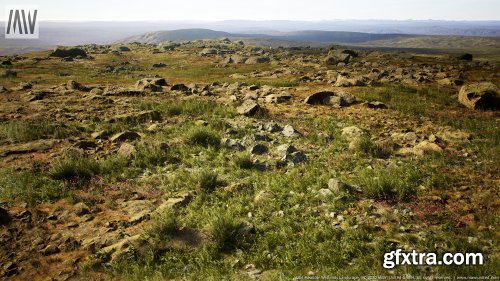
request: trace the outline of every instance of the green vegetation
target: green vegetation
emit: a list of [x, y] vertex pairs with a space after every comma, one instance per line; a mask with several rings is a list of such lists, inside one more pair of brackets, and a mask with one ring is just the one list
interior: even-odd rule
[[30, 204], [31, 205], [38, 203], [56, 200], [70, 195], [70, 190], [61, 182], [54, 180], [47, 176], [38, 174], [37, 171], [29, 170], [18, 172], [8, 169], [2, 169], [0, 172], [0, 199], [7, 200], [19, 200]]
[[62, 139], [79, 133], [79, 129], [75, 126], [70, 125], [53, 123], [47, 120], [41, 121], [13, 121], [5, 122], [0, 124], [0, 140], [5, 140], [17, 142], [26, 142], [34, 140], [54, 138], [55, 139]]

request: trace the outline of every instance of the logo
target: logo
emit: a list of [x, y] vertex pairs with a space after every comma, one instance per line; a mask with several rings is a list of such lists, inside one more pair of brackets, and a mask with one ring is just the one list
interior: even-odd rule
[[5, 39], [39, 39], [39, 25], [37, 21], [38, 8], [34, 7], [18, 6], [10, 6], [6, 8], [6, 17], [7, 21], [5, 25]]

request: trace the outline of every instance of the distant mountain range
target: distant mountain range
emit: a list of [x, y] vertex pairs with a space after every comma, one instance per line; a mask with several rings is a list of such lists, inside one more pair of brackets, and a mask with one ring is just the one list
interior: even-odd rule
[[252, 44], [268, 46], [302, 46], [306, 45], [317, 46], [332, 44], [337, 44], [361, 47], [377, 47], [393, 49], [432, 49], [464, 51], [468, 50], [472, 51], [476, 51], [488, 49], [491, 52], [496, 52], [500, 53], [500, 37], [455, 36], [429, 35], [391, 34], [378, 34], [355, 32], [331, 31], [317, 31], [313, 30], [305, 31], [281, 32], [274, 35], [263, 34], [232, 33], [205, 29], [183, 29], [178, 30], [151, 32], [129, 37], [123, 40], [118, 41], [118, 43], [129, 43], [136, 42], [152, 44], [156, 44], [166, 41], [172, 41], [176, 42], [197, 40], [200, 39], [218, 39], [225, 38], [248, 41]]
[[371, 41], [397, 38], [406, 37], [410, 35], [398, 34], [378, 34], [354, 32], [334, 31], [317, 31], [315, 30], [305, 31], [283, 32], [278, 35], [260, 34], [234, 33], [210, 30], [211, 29], [183, 29], [178, 30], [151, 32], [129, 37], [118, 42], [123, 43], [128, 43], [135, 42], [155, 44], [165, 41], [183, 41], [203, 39], [213, 39], [226, 37], [231, 38], [257, 39], [270, 40], [302, 42], [321, 43], [338, 43], [342, 44], [359, 43], [363, 43]]
[[[7, 40], [0, 36], [0, 54], [11, 54], [51, 48], [57, 45], [76, 45], [93, 43], [102, 44], [108, 44], [121, 41], [130, 41], [155, 42], [167, 40], [179, 41], [225, 37], [237, 37], [255, 41], [258, 37], [257, 43], [264, 42], [271, 44], [282, 41], [285, 45], [310, 43], [311, 45], [326, 43], [357, 44], [368, 44], [375, 41], [390, 45], [395, 40], [402, 44], [418, 35], [435, 35], [478, 36], [491, 38], [481, 40], [491, 45], [500, 37], [500, 21], [438, 21], [432, 20], [424, 21], [420, 20], [416, 21], [410, 20], [403, 21], [391, 20], [349, 20], [311, 21], [260, 21], [232, 20], [228, 21], [204, 22], [182, 21], [127, 22], [107, 22], [103, 21], [87, 22], [55, 21], [40, 21], [40, 40]], [[0, 29], [4, 30], [5, 22], [0, 22]]]

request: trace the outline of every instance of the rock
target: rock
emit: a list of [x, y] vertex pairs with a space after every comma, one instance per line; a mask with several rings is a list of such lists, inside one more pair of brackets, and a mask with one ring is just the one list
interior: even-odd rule
[[217, 49], [213, 48], [207, 48], [203, 49], [200, 53], [199, 52], [200, 56], [204, 56], [215, 55], [218, 53]]
[[168, 209], [173, 209], [186, 206], [193, 198], [193, 194], [190, 192], [185, 192], [177, 194], [173, 197], [170, 198], [159, 206], [154, 212], [159, 214], [163, 213]]
[[328, 182], [328, 187], [332, 192], [336, 194], [347, 193], [360, 192], [357, 190], [353, 187], [337, 179], [333, 178], [330, 178]]
[[279, 146], [276, 149], [277, 154], [283, 156], [287, 154], [290, 154], [297, 151], [297, 150], [293, 145], [287, 144], [283, 144]]
[[247, 100], [243, 102], [243, 104], [238, 107], [237, 108], [237, 112], [242, 115], [250, 116], [254, 115], [260, 111], [260, 107], [258, 103], [252, 100]]
[[128, 158], [132, 156], [136, 151], [135, 146], [128, 143], [123, 143], [120, 147], [118, 151], [118, 154], [123, 157]]
[[421, 155], [429, 153], [438, 152], [442, 152], [442, 148], [436, 144], [431, 142], [426, 141], [422, 141], [413, 148], [415, 154], [417, 155]]
[[350, 93], [346, 92], [339, 92], [338, 91], [337, 96], [340, 97], [340, 104], [341, 106], [345, 106], [353, 104], [356, 100], [355, 96]]
[[87, 57], [87, 53], [82, 49], [78, 48], [72, 48], [56, 47], [53, 52], [49, 54], [49, 56], [54, 57], [62, 57], [60, 58], [66, 57], [75, 58], [79, 56], [82, 57]]
[[155, 63], [151, 66], [154, 68], [162, 68], [168, 66], [164, 63]]
[[326, 59], [325, 58], [325, 63], [328, 65], [336, 65], [339, 63], [345, 63], [345, 64], [349, 63], [351, 59], [351, 55], [348, 53], [341, 50], [330, 50]]
[[108, 120], [109, 123], [143, 123], [151, 121], [161, 121], [162, 119], [161, 113], [157, 111], [153, 110], [146, 110], [148, 111], [144, 111], [119, 115], [113, 117]]
[[311, 95], [306, 98], [304, 102], [308, 104], [314, 105], [318, 104], [325, 105], [330, 104], [330, 97], [335, 95], [335, 93], [330, 91], [321, 91], [323, 92], [318, 92]]
[[118, 260], [126, 254], [128, 253], [131, 248], [137, 248], [145, 243], [145, 239], [139, 234], [132, 236], [128, 237], [112, 245], [102, 248], [99, 254], [105, 257], [110, 257], [110, 261], [114, 261]]
[[162, 86], [167, 86], [167, 81], [163, 78], [145, 78], [136, 82], [135, 87], [137, 89], [142, 91], [161, 92], [162, 90]]
[[98, 146], [92, 141], [88, 140], [81, 140], [74, 144], [74, 147], [79, 148], [85, 150], [89, 150], [94, 149]]
[[465, 132], [458, 130], [443, 130], [443, 131], [436, 133], [436, 135], [439, 139], [444, 141], [447, 143], [457, 144], [459, 143], [468, 142], [471, 138], [472, 137], [470, 133]]
[[108, 139], [111, 135], [111, 133], [109, 131], [103, 130], [102, 131], [94, 132], [91, 134], [91, 138], [94, 139]]
[[26, 83], [21, 82], [17, 87], [12, 88], [13, 91], [22, 91], [27, 90], [32, 88], [34, 86], [29, 82], [24, 82]]
[[1, 207], [0, 208], [0, 227], [1, 225], [5, 225], [7, 224], [11, 221], [11, 217], [7, 210]]
[[334, 194], [333, 193], [330, 189], [320, 189], [319, 191], [318, 189], [318, 193], [320, 196], [327, 197], [328, 197]]
[[126, 131], [126, 132], [117, 133], [109, 139], [113, 142], [118, 143], [118, 142], [131, 141], [136, 140], [141, 138], [141, 137], [138, 133], [130, 131]]
[[145, 94], [145, 92], [155, 91], [151, 89], [153, 89], [161, 91], [162, 90], [157, 87], [159, 86], [145, 86], [144, 90], [137, 90], [125, 88], [121, 88], [110, 90], [106, 90], [104, 93], [105, 96], [141, 96]]
[[93, 236], [82, 240], [81, 244], [81, 248], [85, 250], [92, 252], [90, 253], [95, 253], [97, 252], [104, 247], [117, 243], [121, 238], [121, 234], [120, 234], [116, 232], [109, 232], [109, 233]]
[[289, 94], [271, 94], [265, 97], [265, 101], [268, 103], [282, 103], [287, 101], [291, 99], [293, 97]]
[[57, 142], [54, 140], [47, 140], [41, 139], [43, 140], [38, 140], [26, 143], [21, 144], [3, 145], [0, 148], [0, 157], [3, 157], [14, 154], [20, 154], [36, 152], [45, 151], [50, 149], [55, 146]]
[[301, 135], [301, 133], [297, 131], [290, 125], [287, 125], [283, 127], [282, 133], [285, 137], [289, 137], [289, 138], [293, 137], [297, 137]]
[[249, 57], [243, 56], [233, 55], [228, 58], [227, 57], [226, 63], [233, 63], [238, 64], [245, 63], [248, 58]]
[[468, 53], [466, 53], [461, 55], [457, 58], [460, 60], [471, 61], [473, 60], [473, 55]]
[[264, 57], [252, 56], [254, 57], [249, 57], [245, 62], [245, 64], [257, 64], [266, 63], [270, 62], [270, 58], [268, 57]]
[[17, 77], [17, 72], [9, 69], [5, 69], [7, 70], [3, 70], [0, 74], [0, 77], [3, 78], [13, 78]]
[[114, 46], [113, 50], [121, 52], [125, 52], [130, 51], [130, 48], [126, 46]]
[[409, 132], [405, 133], [392, 133], [391, 135], [391, 139], [395, 142], [399, 144], [415, 144], [417, 140], [417, 136], [415, 132]]
[[245, 148], [241, 141], [237, 139], [223, 138], [221, 141], [221, 146], [234, 150], [238, 151], [242, 151], [246, 149]]
[[88, 206], [84, 203], [83, 202], [79, 202], [73, 206], [73, 213], [78, 216], [82, 216], [90, 213], [90, 210]]
[[66, 89], [71, 90], [89, 91], [88, 87], [86, 87], [77, 82], [73, 80], [69, 80], [66, 84]]
[[44, 99], [54, 94], [54, 92], [50, 90], [34, 90], [36, 91], [31, 91], [26, 94], [25, 95], [25, 99], [30, 102]]
[[[279, 124], [273, 121], [266, 123], [264, 126], [265, 131], [273, 133], [282, 131], [283, 129]], [[267, 141], [271, 141], [269, 140], [264, 140]]]
[[459, 92], [458, 101], [464, 105], [468, 108], [474, 110], [480, 109], [487, 110], [500, 110], [500, 96], [498, 87], [494, 84], [490, 82], [481, 82], [462, 86]]
[[256, 144], [250, 148], [250, 153], [253, 154], [261, 155], [268, 152], [268, 147], [262, 144]]
[[334, 85], [337, 87], [343, 87], [360, 86], [364, 86], [367, 84], [358, 78], [348, 78], [339, 74]]
[[44, 249], [40, 251], [41, 254], [46, 256], [58, 253], [60, 252], [60, 250], [58, 246], [54, 244], [48, 244]]
[[171, 86], [170, 90], [173, 91], [177, 91], [188, 92], [190, 89], [186, 85], [182, 84], [173, 84], [175, 85]]
[[363, 103], [363, 106], [367, 108], [376, 109], [386, 109], [388, 108], [384, 103], [377, 101], [373, 101], [375, 102], [367, 102]]
[[298, 164], [307, 161], [307, 157], [304, 153], [299, 151], [300, 152], [294, 152], [290, 154], [285, 155], [281, 160], [282, 161], [288, 161], [294, 164]]
[[347, 139], [355, 139], [360, 138], [366, 135], [366, 133], [361, 129], [355, 126], [349, 126], [351, 127], [346, 127], [342, 129], [342, 131], [341, 136]]

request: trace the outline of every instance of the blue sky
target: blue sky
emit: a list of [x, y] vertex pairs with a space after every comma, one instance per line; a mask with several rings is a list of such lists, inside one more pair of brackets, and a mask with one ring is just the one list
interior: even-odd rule
[[[123, 21], [130, 20], [134, 21], [147, 20], [179, 20], [212, 21], [233, 19], [254, 20], [303, 20], [312, 21], [342, 19], [429, 19], [452, 20], [500, 20], [500, 0], [254, 0], [250, 1], [226, 0], [178, 0], [174, 1], [132, 0], [62, 0], [2, 0], [2, 6], [11, 5], [33, 4], [38, 6], [40, 19], [45, 20], [110, 20]], [[5, 13], [0, 12], [0, 20], [5, 21], [6, 17]]]

